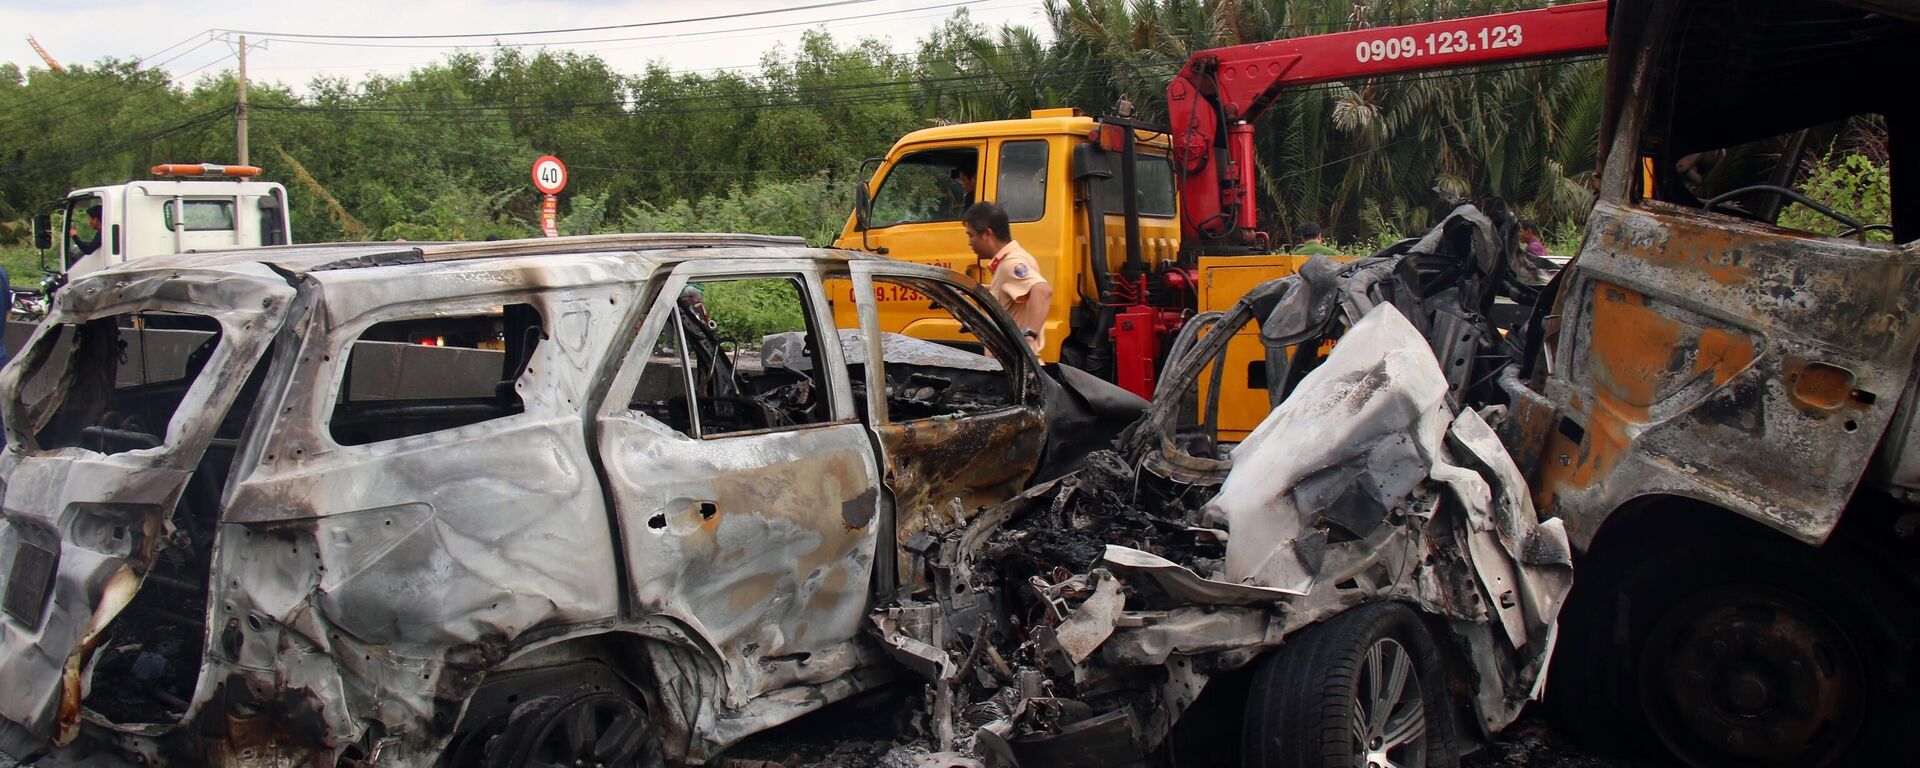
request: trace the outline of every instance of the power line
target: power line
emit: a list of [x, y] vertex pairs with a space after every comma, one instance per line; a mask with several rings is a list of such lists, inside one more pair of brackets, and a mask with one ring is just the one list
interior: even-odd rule
[[[909, 95], [913, 89], [946, 83], [984, 83], [1004, 89], [1009, 78], [1043, 75], [1056, 78], [1111, 71], [1121, 66], [1113, 64], [1092, 64], [1079, 67], [1042, 66], [1028, 69], [937, 77], [912, 78], [886, 82], [812, 86], [784, 90], [782, 94], [776, 94], [770, 89], [760, 89], [759, 96], [786, 95], [797, 101], [806, 96], [856, 92], [864, 96], [880, 96], [890, 98], [897, 95]], [[469, 113], [501, 110], [514, 111], [608, 108], [626, 109], [635, 105], [632, 99], [560, 102], [526, 102], [432, 106], [372, 106], [336, 107], [281, 105], [259, 105], [254, 108], [285, 112], [317, 112], [412, 115]], [[645, 101], [642, 105], [650, 112], [659, 103], [710, 102], [714, 99], [707, 93]], [[740, 109], [742, 105], [725, 105], [699, 111]], [[1136, 69], [1163, 68], [1171, 74], [1173, 67], [1131, 65]], [[764, 103], [753, 106], [771, 106]]]
[[193, 115], [178, 123], [108, 145], [85, 148], [84, 154], [78, 153], [47, 158], [21, 164], [10, 168], [11, 172], [27, 175], [46, 169], [70, 165], [76, 160], [109, 156], [181, 133], [204, 128], [220, 121], [230, 114], [230, 110], [223, 108], [215, 108]]
[[[750, 105], [736, 102], [714, 104], [712, 94], [695, 94], [646, 100], [637, 104], [632, 100], [401, 106], [351, 106], [258, 105], [255, 109], [286, 113], [379, 116], [393, 123], [442, 122], [500, 122], [527, 119], [555, 120], [644, 118], [648, 116], [738, 111], [747, 108], [817, 108], [889, 101], [915, 96], [932, 85], [957, 84], [962, 90], [937, 95], [972, 95], [1004, 91], [1012, 79], [1036, 76], [1058, 79], [1111, 72], [1123, 67], [1150, 75], [1157, 71], [1170, 76], [1178, 70], [1175, 64], [1111, 64], [1070, 67], [1049, 66], [1001, 72], [989, 72], [932, 78], [913, 78], [887, 82], [816, 86], [791, 89], [778, 93], [763, 89], [751, 95], [760, 99]], [[1593, 60], [1597, 57], [1582, 57], [1543, 62], [1530, 62], [1465, 70], [1413, 74], [1387, 78], [1364, 78], [1384, 85], [1438, 79], [1466, 79], [1490, 72], [1548, 67]], [[1348, 87], [1339, 82], [1285, 90], [1288, 95]], [[578, 109], [615, 110], [611, 111], [560, 114], [556, 111]], [[704, 106], [675, 109], [672, 104], [709, 104]], [[785, 96], [785, 100], [773, 101], [770, 97]]]
[[482, 37], [490, 38], [558, 34], [655, 27], [689, 23], [737, 19], [875, 2], [875, 0], [836, 0], [829, 2], [765, 10], [637, 23], [556, 29], [477, 33], [395, 35], [352, 35], [257, 31], [221, 29], [215, 31], [279, 38], [292, 38], [348, 40], [452, 39]]
[[[0, 127], [7, 127], [34, 117], [48, 124], [58, 124], [83, 113], [98, 105], [82, 103], [86, 96], [77, 96], [59, 105], [45, 114], [33, 114], [25, 113], [5, 123], [0, 123]], [[124, 100], [156, 91], [170, 86], [175, 76], [164, 78], [116, 95], [117, 99]], [[235, 53], [227, 53], [177, 77], [185, 77], [196, 73], [234, 57]], [[29, 148], [39, 146], [59, 140], [60, 136], [54, 135], [20, 148]], [[179, 55], [183, 56], [205, 45], [204, 43]], [[114, 84], [125, 85], [129, 82], [122, 78]], [[92, 93], [99, 93], [111, 86], [103, 86]], [[64, 111], [59, 107], [68, 107]]]
[[[90, 82], [91, 89], [78, 89], [72, 93], [50, 93], [31, 102], [15, 107], [16, 116], [0, 120], [0, 127], [4, 127], [25, 118], [42, 105], [66, 97], [60, 104], [52, 105], [56, 108], [74, 103], [116, 85], [123, 85], [128, 82], [127, 78], [117, 78], [112, 82], [97, 80]], [[210, 43], [211, 39], [151, 66], [143, 66], [146, 61], [179, 47], [203, 34], [203, 30], [157, 52], [134, 60], [130, 63], [135, 66], [137, 72], [142, 69], [155, 69], [189, 54]]]
[[833, 23], [963, 7], [985, 3], [991, 0], [960, 0], [942, 4], [798, 22], [788, 22], [751, 27], [651, 35], [578, 40], [559, 40], [510, 43], [415, 44], [409, 43], [362, 43], [268, 37], [264, 39], [290, 44], [383, 49], [470, 49], [489, 48], [493, 49], [663, 40], [708, 35], [715, 35], [813, 26]]
[[[886, 54], [903, 58], [894, 62], [883, 62], [851, 67], [836, 67], [830, 73], [839, 76], [884, 70], [911, 68], [912, 62], [906, 58], [915, 54], [916, 50], [888, 50]], [[732, 66], [677, 70], [666, 70], [664, 74], [676, 76], [711, 73], [738, 73], [755, 69], [762, 64], [749, 64]], [[397, 88], [381, 90], [378, 95], [384, 97], [429, 93], [440, 93], [439, 89], [428, 88]], [[990, 45], [989, 49], [998, 52], [1013, 50], [1013, 46]], [[386, 66], [425, 65], [440, 64], [440, 60], [407, 64], [395, 64]], [[335, 67], [290, 67], [278, 69], [292, 69], [296, 70], [334, 68]], [[929, 8], [948, 8], [948, 4]], [[983, 2], [986, 0], [969, 0], [973, 2]], [[964, 5], [967, 3], [956, 3], [950, 5]], [[276, 69], [271, 66], [261, 69]], [[1002, 6], [1008, 8], [1016, 6]], [[369, 92], [368, 96], [375, 95]], [[801, 63], [796, 60], [794, 64]]]

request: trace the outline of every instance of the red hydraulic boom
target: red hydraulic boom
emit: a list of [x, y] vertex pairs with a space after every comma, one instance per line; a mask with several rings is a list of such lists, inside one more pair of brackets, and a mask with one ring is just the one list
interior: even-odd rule
[[1252, 122], [1285, 88], [1358, 78], [1605, 52], [1607, 44], [1605, 0], [1597, 0], [1531, 10], [1397, 26], [1388, 26], [1212, 49], [1195, 53], [1165, 90], [1174, 152], [1182, 167], [1183, 239], [1208, 253], [1266, 252], [1266, 234], [1256, 230]]

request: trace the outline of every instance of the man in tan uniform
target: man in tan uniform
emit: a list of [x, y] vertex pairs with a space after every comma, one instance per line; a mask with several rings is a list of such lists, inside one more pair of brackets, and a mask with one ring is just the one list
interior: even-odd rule
[[978, 259], [987, 260], [992, 277], [989, 287], [992, 295], [1009, 313], [1023, 332], [1030, 348], [1038, 353], [1044, 345], [1044, 327], [1052, 292], [1051, 286], [1041, 273], [1037, 261], [1016, 242], [1012, 240], [1008, 216], [1000, 206], [991, 202], [980, 202], [968, 208], [963, 217], [968, 243]]

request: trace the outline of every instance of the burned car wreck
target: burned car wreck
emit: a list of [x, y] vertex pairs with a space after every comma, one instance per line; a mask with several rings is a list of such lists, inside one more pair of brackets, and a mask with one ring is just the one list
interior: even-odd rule
[[[915, 736], [884, 759], [901, 764], [1065, 765], [1131, 761], [1178, 745], [1189, 708], [1234, 675], [1244, 684], [1244, 760], [1336, 748], [1396, 765], [1451, 764], [1462, 741], [1503, 727], [1538, 692], [1572, 565], [1559, 523], [1541, 520], [1498, 436], [1500, 409], [1466, 407], [1460, 393], [1484, 377], [1443, 367], [1429, 337], [1451, 317], [1497, 337], [1475, 308], [1522, 284], [1491, 224], [1468, 211], [1425, 242], [1265, 286], [1224, 317], [1202, 318], [1177, 346], [1164, 390], [1149, 404], [1069, 368], [1042, 368], [979, 286], [947, 271], [754, 236], [614, 236], [481, 244], [308, 246], [175, 256], [77, 280], [0, 382], [7, 406], [0, 632], [0, 751], [45, 765], [652, 765], [709, 763], [747, 737], [905, 675], [928, 681]], [[1235, 330], [1257, 319], [1284, 371], [1273, 414], [1250, 438], [1222, 454], [1191, 393]], [[880, 330], [878, 295], [944, 307], [952, 321], [915, 337]], [[787, 311], [777, 328], [732, 311], [743, 294]], [[1320, 744], [1329, 716], [1352, 739]]]
[[[651, 235], [443, 245], [336, 244], [159, 257], [76, 281], [0, 381], [6, 404], [5, 515], [0, 524], [0, 752], [41, 765], [530, 765], [560, 754], [607, 763], [704, 762], [744, 736], [871, 687], [897, 673], [864, 629], [876, 585], [897, 582], [897, 541], [1014, 495], [1112, 437], [1144, 402], [1088, 400], [1039, 367], [985, 293], [954, 273], [756, 236]], [[973, 352], [899, 338], [874, 327], [876, 288], [946, 306]]]
[[[1505, 727], [1540, 690], [1559, 608], [1572, 582], [1571, 549], [1561, 522], [1537, 518], [1525, 481], [1496, 433], [1504, 409], [1463, 407], [1470, 387], [1487, 386], [1500, 366], [1473, 358], [1499, 339], [1497, 297], [1534, 301], [1547, 275], [1513, 248], [1513, 228], [1464, 205], [1430, 235], [1348, 265], [1317, 258], [1300, 275], [1264, 285], [1223, 316], [1201, 317], [1182, 334], [1150, 413], [1068, 477], [1036, 487], [964, 526], [906, 544], [926, 587], [884, 607], [875, 620], [891, 653], [929, 679], [927, 738], [888, 756], [895, 765], [1111, 765], [1168, 750], [1207, 764], [1269, 765], [1283, 753], [1321, 755], [1365, 765], [1451, 765], [1464, 744]], [[1257, 319], [1284, 386], [1274, 388], [1275, 409], [1245, 441], [1221, 454], [1206, 419], [1194, 420], [1197, 380], [1222, 375], [1218, 364], [1236, 330]], [[1181, 739], [1182, 717], [1218, 677], [1238, 679], [1225, 712], [1227, 738]]]

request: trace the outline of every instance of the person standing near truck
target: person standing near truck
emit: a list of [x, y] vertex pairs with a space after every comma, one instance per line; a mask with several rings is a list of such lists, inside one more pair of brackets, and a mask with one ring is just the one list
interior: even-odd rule
[[1339, 255], [1337, 250], [1323, 243], [1323, 235], [1320, 225], [1315, 222], [1308, 222], [1301, 225], [1299, 232], [1302, 241], [1292, 249], [1292, 253], [1299, 255]]
[[1038, 353], [1044, 345], [1044, 326], [1052, 293], [1050, 283], [1042, 276], [1037, 261], [1011, 237], [1009, 219], [1004, 209], [993, 202], [980, 202], [966, 209], [963, 220], [969, 246], [978, 259], [988, 260], [988, 268], [992, 276], [989, 288], [993, 296], [1014, 319], [1031, 349]]

